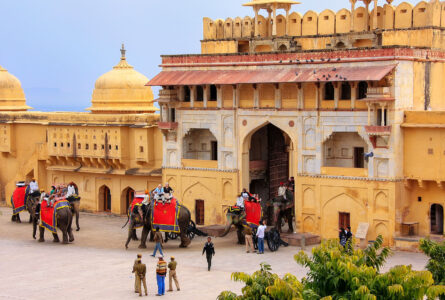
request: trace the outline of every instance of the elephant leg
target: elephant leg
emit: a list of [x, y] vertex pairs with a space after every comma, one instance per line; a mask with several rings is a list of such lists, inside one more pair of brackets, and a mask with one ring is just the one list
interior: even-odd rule
[[243, 229], [242, 228], [238, 228], [237, 233], [238, 240], [238, 244], [243, 245], [245, 244], [245, 237], [243, 233]]
[[136, 229], [133, 229], [132, 234], [132, 240], [137, 241], [139, 240], [137, 236], [137, 232]]
[[146, 226], [144, 226], [142, 230], [141, 239], [141, 241], [139, 247], [141, 249], [146, 249], [146, 243], [148, 235], [150, 231], [150, 227]]
[[53, 233], [53, 242], [55, 243], [59, 243], [60, 241], [58, 236], [57, 233]]
[[77, 226], [76, 231], [79, 231], [80, 230], [79, 221], [79, 216], [80, 214], [78, 206], [76, 209], [76, 228]]
[[165, 235], [164, 243], [167, 243], [169, 239], [168, 236], [169, 233], [166, 232]]
[[16, 215], [12, 215], [11, 220], [11, 222], [16, 222]]
[[290, 208], [287, 215], [288, 223], [288, 233], [292, 233], [294, 232], [293, 223], [293, 216], [292, 211]]
[[154, 232], [152, 231], [151, 230], [150, 235], [149, 241], [152, 242], [154, 241]]
[[187, 229], [186, 227], [184, 228], [180, 228], [180, 233], [181, 243], [179, 247], [184, 248], [188, 247], [190, 245], [191, 241], [189, 237], [187, 235]]
[[17, 223], [21, 223], [20, 214], [17, 214], [16, 217]]
[[64, 244], [68, 244], [68, 227], [67, 229], [66, 227], [62, 229], [62, 236], [63, 238], [62, 243]]
[[44, 235], [45, 229], [43, 227], [39, 227], [39, 237], [40, 235], [38, 242], [42, 242], [46, 241], [44, 239]]
[[32, 215], [30, 212], [29, 221], [28, 223], [32, 223]]

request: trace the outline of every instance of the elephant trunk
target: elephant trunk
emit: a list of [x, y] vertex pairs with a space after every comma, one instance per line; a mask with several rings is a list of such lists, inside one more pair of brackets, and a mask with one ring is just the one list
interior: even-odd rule
[[225, 229], [223, 233], [220, 237], [225, 237], [230, 231], [232, 224], [232, 222], [228, 219], [226, 224]]

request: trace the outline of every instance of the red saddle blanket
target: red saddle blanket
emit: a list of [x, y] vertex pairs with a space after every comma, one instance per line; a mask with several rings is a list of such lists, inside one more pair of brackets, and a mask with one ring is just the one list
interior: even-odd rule
[[70, 205], [68, 201], [62, 198], [60, 198], [54, 203], [53, 207], [49, 206], [47, 206], [47, 202], [43, 200], [41, 204], [40, 215], [41, 222], [40, 226], [44, 227], [45, 228], [54, 233], [56, 233], [57, 221], [57, 210], [58, 210], [65, 207], [70, 207]]
[[18, 187], [15, 189], [11, 198], [11, 202], [13, 209], [13, 215], [16, 215], [25, 210], [25, 204], [26, 186], [22, 186], [24, 187]]
[[143, 203], [144, 198], [139, 197], [135, 197], [132, 202], [130, 206], [130, 210], [129, 213], [133, 212], [134, 207], [137, 206], [141, 205], [142, 201]]
[[246, 222], [249, 223], [254, 224], [258, 226], [262, 215], [261, 211], [261, 207], [260, 203], [251, 202], [246, 200], [244, 204], [245, 208], [246, 218]]
[[160, 231], [171, 232], [179, 232], [178, 218], [180, 209], [180, 207], [177, 203], [176, 199], [172, 198], [170, 203], [165, 203], [153, 201], [152, 204], [154, 208], [152, 215], [152, 223], [154, 228], [159, 227]]

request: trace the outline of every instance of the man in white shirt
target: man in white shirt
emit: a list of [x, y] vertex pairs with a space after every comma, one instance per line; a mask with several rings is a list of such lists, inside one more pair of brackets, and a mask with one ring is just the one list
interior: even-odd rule
[[76, 193], [75, 188], [73, 183], [70, 183], [67, 188], [67, 192], [66, 196], [67, 198], [75, 195]]
[[29, 184], [30, 191], [30, 195], [33, 196], [38, 196], [40, 193], [40, 191], [37, 183], [34, 178], [33, 178]]
[[256, 235], [258, 238], [258, 254], [264, 254], [264, 241], [265, 231], [267, 227], [268, 226], [264, 225], [264, 221], [262, 219], [260, 222], [260, 226], [258, 227]]
[[237, 197], [237, 200], [236, 205], [241, 208], [244, 209], [244, 198], [242, 196], [238, 196], [240, 197]]
[[286, 198], [286, 187], [284, 186], [284, 182], [283, 184], [281, 181], [280, 186], [278, 189], [278, 196], [282, 196], [285, 200]]

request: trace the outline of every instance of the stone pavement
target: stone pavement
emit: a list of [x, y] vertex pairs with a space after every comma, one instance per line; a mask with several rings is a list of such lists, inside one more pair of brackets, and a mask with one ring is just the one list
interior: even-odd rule
[[[137, 253], [143, 253], [143, 262], [148, 265], [147, 281], [149, 296], [144, 298], [179, 299], [215, 299], [222, 290], [231, 290], [239, 293], [242, 285], [230, 280], [231, 273], [235, 271], [252, 272], [258, 269], [261, 262], [268, 262], [275, 272], [281, 275], [290, 272], [301, 278], [305, 273], [305, 269], [293, 262], [293, 255], [300, 250], [296, 247], [280, 248], [278, 252], [272, 253], [268, 251], [263, 255], [245, 253], [243, 246], [236, 245], [236, 235], [233, 231], [225, 238], [214, 238], [216, 254], [211, 272], [207, 271], [205, 257], [200, 255], [206, 238], [196, 237], [188, 249], [179, 249], [179, 241], [169, 241], [165, 248], [165, 256], [175, 256], [178, 263], [177, 271], [181, 287], [181, 292], [166, 293], [164, 297], [155, 297], [156, 291], [155, 267], [157, 259], [149, 256], [153, 250], [153, 243], [147, 243], [148, 249], [142, 250], [137, 248], [139, 242], [131, 242], [128, 250], [123, 249], [127, 231], [121, 228], [127, 219], [122, 217], [88, 214], [82, 214], [80, 220], [81, 232], [74, 232], [75, 240], [73, 244], [65, 245], [52, 243], [52, 236], [46, 232], [46, 243], [38, 243], [32, 239], [32, 225], [27, 223], [17, 224], [10, 221], [11, 209], [0, 206], [0, 299], [139, 299], [138, 295], [133, 293], [134, 278], [131, 272], [133, 263]], [[423, 254], [397, 252], [389, 259], [385, 269], [398, 264], [412, 264], [416, 270], [424, 269], [427, 259]], [[28, 212], [21, 214], [22, 220], [28, 219]], [[166, 284], [168, 288], [168, 278]]]

